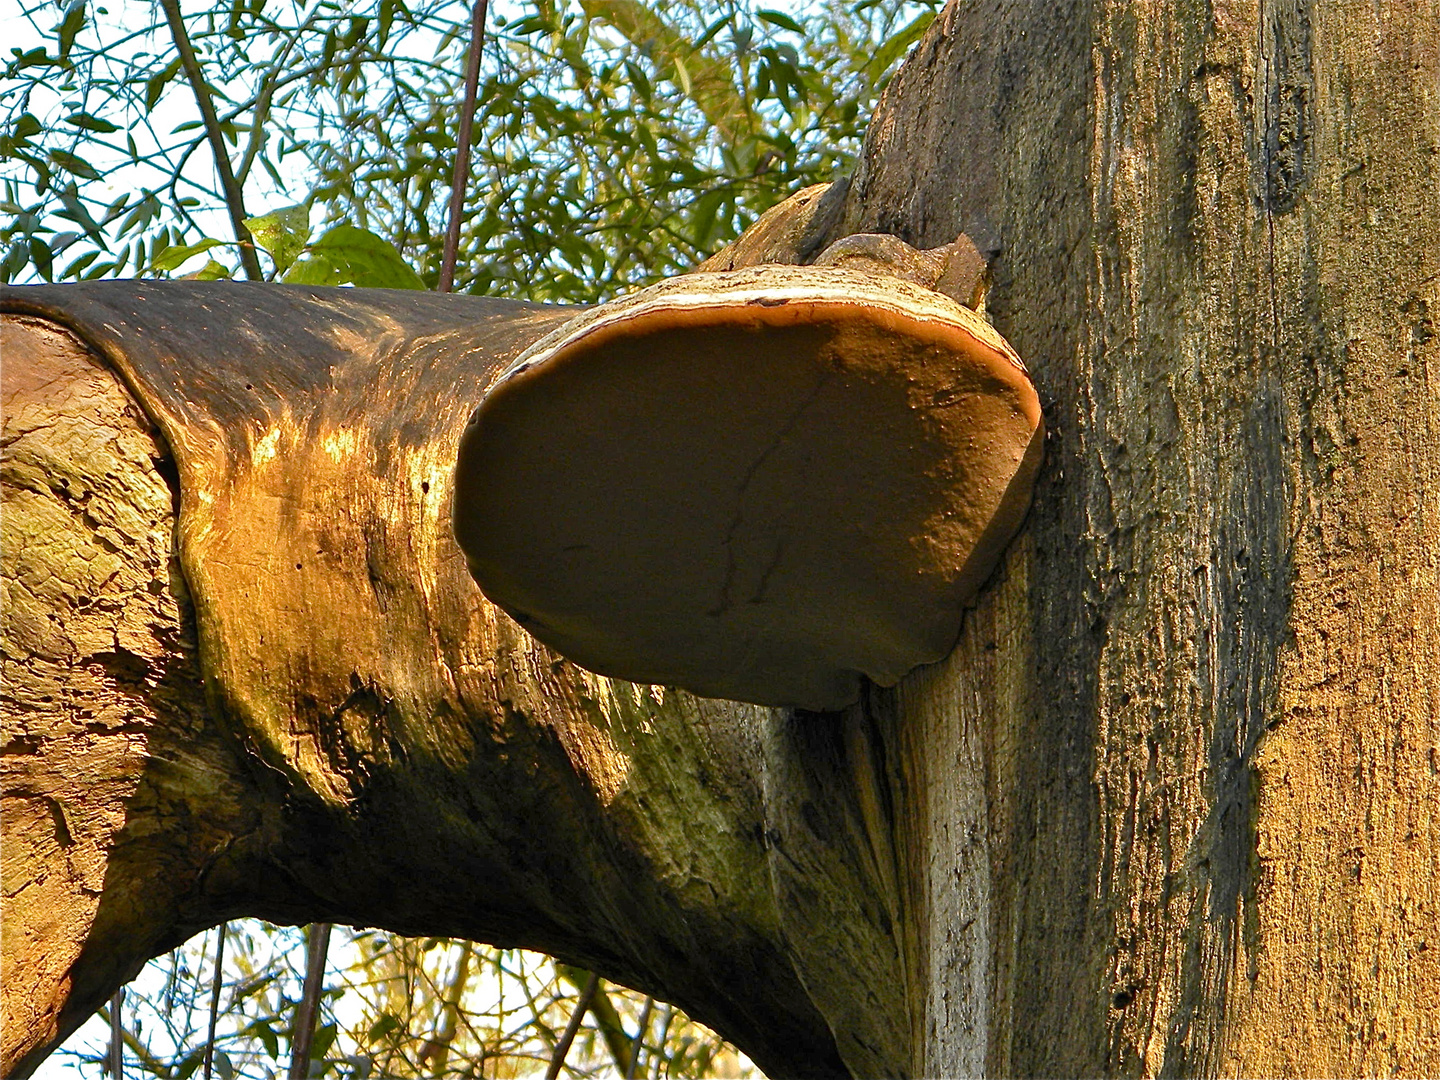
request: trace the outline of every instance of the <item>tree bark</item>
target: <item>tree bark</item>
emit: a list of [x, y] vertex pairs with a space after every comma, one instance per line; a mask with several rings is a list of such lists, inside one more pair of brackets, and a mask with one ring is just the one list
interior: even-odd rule
[[[172, 775], [167, 753], [142, 745], [118, 767], [106, 834], [94, 828], [85, 878], [59, 896], [44, 893], [73, 831], [53, 808], [94, 804], [94, 777], [63, 762], [69, 721], [51, 686], [6, 696], [6, 798], [40, 810], [4, 815], [6, 846], [35, 853], [7, 870], [6, 969], [35, 972], [30, 990], [6, 978], [5, 1075], [23, 1075], [144, 961], [210, 924], [239, 916], [371, 925], [541, 949], [675, 1000], [785, 1075], [834, 1075], [842, 1069], [823, 1019], [807, 1001], [785, 959], [767, 882], [756, 729], [766, 710], [599, 678], [544, 650], [479, 595], [448, 532], [451, 465], [467, 411], [502, 365], [570, 312], [473, 298], [266, 286], [117, 285], [8, 291], [6, 329], [7, 554], [53, 545], [5, 575], [21, 591], [73, 548], [81, 561], [108, 537], [65, 476], [102, 474], [120, 504], [150, 507], [148, 562], [131, 542], [110, 543], [132, 589], [112, 599], [78, 570], [70, 594], [6, 608], [5, 660], [21, 673], [53, 654], [64, 678], [89, 659], [68, 611], [98, 605], [124, 623], [155, 624], [152, 599], [194, 603], [194, 640], [162, 626], [157, 645], [118, 651], [144, 692], [171, 667], [201, 674], [186, 686], [197, 715], [178, 719], [160, 705], [132, 718], [132, 740], [194, 741], [182, 719], [218, 744], [218, 762]], [[91, 384], [151, 442], [126, 457], [96, 453]], [[203, 821], [211, 836], [151, 796], [146, 777], [158, 768], [174, 787], [169, 800]], [[164, 858], [124, 842], [133, 833], [174, 845]], [[164, 587], [147, 584], [172, 557], [181, 573]], [[26, 1018], [30, 1000], [48, 1002], [45, 1024]], [[68, 536], [48, 532], [67, 512], [75, 520]], [[99, 903], [91, 925], [73, 912]]]
[[[6, 1014], [7, 1059], [27, 1067], [151, 954], [224, 917], [346, 921], [540, 948], [681, 1005], [735, 1040], [773, 1075], [1422, 1075], [1440, 1072], [1440, 354], [1433, 322], [1440, 286], [1440, 9], [1432, 3], [1089, 4], [950, 4], [886, 92], [832, 235], [878, 230], [932, 248], [966, 233], [994, 257], [988, 315], [1028, 363], [1046, 408], [1047, 458], [1028, 524], [970, 617], [952, 656], [836, 715], [760, 709], [595, 678], [545, 651], [474, 594], [444, 530], [447, 472], [463, 414], [426, 381], [394, 384], [384, 438], [355, 435], [345, 421], [407, 368], [332, 400], [296, 376], [267, 389], [266, 407], [229, 427], [175, 421], [194, 394], [164, 402], [162, 347], [144, 388], [97, 316], [56, 384], [105, 398], [125, 471], [104, 513], [73, 510], [93, 449], [48, 433], [71, 485], [5, 475], [37, 515], [18, 535], [62, 539], [21, 567], [7, 541], [6, 744], [6, 1009], [21, 969], [39, 1012]], [[430, 341], [398, 308], [378, 321], [337, 305], [333, 337], [385, 364], [396, 342]], [[444, 375], [467, 408], [493, 368], [540, 332], [518, 306], [481, 365]], [[87, 554], [127, 514], [119, 577]], [[229, 503], [205, 511], [217, 528], [187, 533], [185, 500], [206, 489]], [[119, 591], [94, 631], [75, 612], [103, 583]], [[402, 422], [422, 401], [437, 401], [424, 440]], [[178, 482], [180, 542], [163, 512]], [[273, 454], [306, 464], [266, 473]]]
[[951, 4], [888, 90], [851, 189], [842, 231], [884, 230], [925, 248], [964, 232], [998, 252], [988, 312], [1028, 363], [1046, 405], [1047, 461], [1027, 529], [948, 660], [881, 695], [897, 730], [880, 740], [893, 767], [889, 795], [912, 876], [911, 1062], [924, 1075], [1430, 1075], [1440, 1067], [1440, 464], [1440, 353], [1433, 322], [1440, 276], [1440, 9], [1433, 4], [1138, 4], [1118, 1], [1061, 5]]
[[211, 723], [204, 700], [188, 594], [173, 552], [173, 468], [157, 432], [118, 382], [75, 338], [40, 320], [6, 318], [0, 327], [4, 366], [4, 604], [3, 698], [4, 970], [3, 1075], [24, 1074], [34, 1062], [22, 1055], [57, 1040], [101, 1005], [152, 956], [211, 924], [216, 903], [245, 906], [243, 883], [263, 809], [233, 747]]

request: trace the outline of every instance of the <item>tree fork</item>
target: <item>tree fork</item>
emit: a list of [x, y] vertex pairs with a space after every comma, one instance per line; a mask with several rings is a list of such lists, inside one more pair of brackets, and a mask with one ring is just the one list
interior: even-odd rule
[[[536, 945], [692, 1009], [777, 1073], [1052, 1076], [1436, 1074], [1440, 1065], [1440, 804], [1434, 763], [1440, 752], [1440, 376], [1440, 198], [1434, 4], [1138, 8], [1101, 3], [949, 5], [888, 89], [835, 228], [938, 246], [964, 232], [995, 257], [988, 313], [1030, 364], [1046, 407], [1047, 461], [1031, 518], [946, 659], [836, 715], [746, 709], [590, 678], [489, 613], [476, 617], [488, 647], [457, 652], [453, 633], [423, 619], [400, 635], [407, 658], [387, 668], [361, 633], [343, 666], [324, 650], [306, 654], [331, 681], [297, 702], [331, 726], [289, 742], [261, 725], [243, 776], [278, 785], [265, 806], [285, 893], [251, 909]], [[354, 611], [455, 608], [381, 558], [374, 574], [312, 609], [364, 631]], [[505, 886], [486, 911], [466, 907], [476, 878]], [[372, 527], [380, 551], [436, 550]], [[727, 984], [744, 986], [760, 1008], [726, 998]], [[68, 817], [31, 815], [53, 837]], [[577, 909], [598, 920], [576, 933]]]
[[[245, 914], [282, 922], [343, 922], [541, 949], [678, 1003], [782, 1074], [841, 1075], [829, 1028], [805, 998], [774, 935], [775, 915], [768, 888], [755, 728], [770, 711], [601, 679], [550, 655], [481, 600], [443, 524], [460, 421], [395, 415], [364, 436], [387, 448], [389, 469], [359, 468], [334, 447], [369, 453], [348, 434], [355, 418], [387, 412], [350, 403], [269, 438], [240, 415], [215, 424], [192, 411], [206, 400], [248, 402], [286, 388], [279, 423], [304, 413], [305, 369], [331, 377], [354, 342], [368, 342], [424, 383], [405, 392], [364, 360], [348, 390], [456, 415], [490, 375], [466, 357], [503, 359], [567, 316], [531, 305], [436, 295], [324, 290], [325, 321], [355, 319], [356, 337], [339, 339], [294, 308], [312, 303], [308, 290], [266, 285], [201, 286], [204, 302], [183, 295], [191, 285], [141, 287], [148, 326], [183, 326], [186, 311], [208, 310], [209, 332], [213, 354], [177, 368], [173, 340], [132, 335], [114, 289], [70, 290], [51, 317], [85, 327], [85, 345], [43, 315], [38, 289], [6, 292], [6, 380], [28, 373], [62, 423], [30, 419], [22, 400], [6, 407], [7, 470], [54, 503], [52, 458], [152, 491], [168, 569], [173, 534], [181, 557], [173, 576], [103, 608], [151, 625], [150, 604], [178, 595], [195, 601], [193, 717], [182, 731], [164, 714], [153, 725], [185, 749], [131, 754], [128, 787], [117, 788], [109, 832], [95, 840], [90, 877], [115, 925], [56, 924], [54, 914], [83, 913], [83, 899], [20, 889], [6, 897], [6, 970], [34, 970], [35, 988], [6, 977], [7, 1075], [22, 1075], [147, 959], [206, 927]], [[49, 375], [36, 351], [49, 340], [68, 342], [70, 366], [107, 384], [153, 441], [123, 469], [54, 433], [89, 428], [92, 407], [70, 387], [82, 374]], [[69, 722], [58, 692], [37, 691], [29, 705], [12, 693], [6, 797], [27, 798], [38, 758], [29, 747], [62, 737]], [[33, 880], [53, 880], [60, 815], [5, 813], [6, 849], [33, 848]], [[239, 356], [226, 319], [263, 329], [256, 355], [294, 358], [302, 367], [289, 371]], [[24, 622], [7, 627], [7, 662], [34, 663], [45, 654]], [[115, 839], [117, 826], [176, 846], [164, 864]], [[178, 530], [156, 423], [167, 444], [181, 443]], [[82, 554], [102, 543], [80, 513], [71, 532], [50, 542]], [[141, 775], [147, 767], [182, 789], [154, 811]], [[278, 532], [262, 511], [276, 482], [296, 517]], [[189, 499], [249, 524], [211, 528], [182, 512]], [[170, 762], [210, 746], [220, 760], [173, 777]], [[71, 765], [59, 799], [77, 805], [92, 773]], [[48, 626], [50, 596], [6, 612]], [[7, 495], [6, 528], [29, 529], [10, 502], [31, 497], [19, 482]], [[10, 435], [14, 422], [32, 434], [37, 465], [9, 459], [31, 445]], [[250, 599], [252, 589], [291, 590], [292, 600], [268, 606]], [[54, 1001], [48, 1024], [24, 1015], [30, 1000]], [[204, 439], [235, 439], [240, 458], [210, 452]], [[121, 564], [146, 552], [132, 543], [111, 543]], [[41, 573], [6, 566], [13, 591]], [[459, 326], [477, 342], [466, 345], [441, 329]], [[315, 629], [346, 626], [343, 640]], [[208, 828], [172, 827], [194, 818]]]

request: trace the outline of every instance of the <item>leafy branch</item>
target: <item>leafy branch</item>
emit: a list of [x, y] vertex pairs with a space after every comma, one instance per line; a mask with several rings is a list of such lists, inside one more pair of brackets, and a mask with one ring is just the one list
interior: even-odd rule
[[190, 40], [179, 7], [179, 0], [160, 0], [182, 66], [199, 110], [221, 184], [225, 202], [239, 250], [239, 257], [248, 277], [253, 280], [263, 280], [263, 275], [250, 233], [245, 224], [246, 214], [242, 190], [235, 177], [211, 94]]

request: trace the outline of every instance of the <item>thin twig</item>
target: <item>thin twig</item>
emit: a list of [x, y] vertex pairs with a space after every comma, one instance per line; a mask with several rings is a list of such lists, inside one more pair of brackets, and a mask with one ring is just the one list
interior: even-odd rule
[[426, 1051], [431, 1067], [437, 1076], [444, 1073], [449, 1054], [457, 1034], [461, 1015], [461, 1004], [468, 982], [474, 947], [470, 941], [462, 941], [453, 978], [441, 996], [442, 1004], [441, 1017], [434, 1036], [426, 1045]]
[[107, 1071], [114, 1080], [122, 1080], [123, 1074], [124, 1031], [121, 1013], [125, 992], [123, 987], [115, 991], [110, 1004], [110, 1042], [107, 1066]]
[[638, 1070], [640, 1058], [655, 1002], [654, 996], [647, 995], [638, 1023], [638, 1029], [633, 1041], [629, 1059], [625, 1074], [625, 1080], [634, 1080], [639, 1075]]
[[662, 1018], [654, 1045], [659, 1051], [659, 1056], [652, 1055], [653, 1075], [658, 1078], [660, 1071], [660, 1064], [667, 1061], [664, 1053], [668, 1038], [668, 1034], [674, 1018], [674, 1007], [666, 1003], [662, 1011]]
[[[262, 81], [261, 90], [254, 100], [250, 133], [237, 175], [238, 180], [242, 184], [249, 174], [264, 138], [264, 126], [268, 118], [268, 112], [275, 91], [288, 82], [304, 76], [290, 72], [288, 79], [281, 76], [300, 38], [318, 18], [321, 9], [318, 5], [303, 21], [296, 26], [283, 47], [271, 61], [270, 68]], [[242, 105], [229, 115], [233, 119], [243, 111]]]
[[241, 262], [247, 276], [253, 280], [264, 280], [252, 236], [244, 223], [246, 216], [242, 192], [234, 174], [211, 96], [182, 18], [178, 0], [160, 0], [187, 78], [197, 103], [220, 181], [235, 237], [238, 243]]
[[331, 923], [314, 923], [309, 926], [306, 976], [301, 1000], [297, 1008], [292, 1039], [292, 1058], [288, 1076], [290, 1080], [308, 1080], [311, 1044], [322, 991], [326, 957], [332, 927]]
[[219, 1003], [222, 987], [222, 967], [228, 923], [222, 923], [218, 929], [214, 966], [212, 991], [209, 1014], [207, 1039], [203, 1063], [203, 1080], [211, 1080], [218, 1017]]
[[599, 975], [592, 972], [581, 993], [569, 1022], [554, 1050], [546, 1074], [546, 1080], [556, 1080], [563, 1066], [570, 1047], [594, 998], [599, 986]]
[[[163, 1080], [172, 1076], [174, 1071], [169, 1064], [156, 1058], [134, 1034], [124, 1027], [122, 1022], [120, 1030], [124, 1047], [135, 1057], [142, 1069], [150, 1074]], [[114, 1008], [114, 998], [110, 1006], [100, 1008], [96, 1013], [104, 1023], [113, 1025], [112, 1017], [119, 1015], [121, 1010]], [[107, 1048], [105, 1070], [109, 1071], [111, 1050]]]
[[472, 9], [471, 34], [467, 57], [464, 95], [453, 176], [446, 235], [444, 243], [438, 289], [442, 293], [449, 292], [453, 286], [464, 201], [468, 177], [474, 113], [478, 88], [481, 55], [488, 0], [476, 0]]

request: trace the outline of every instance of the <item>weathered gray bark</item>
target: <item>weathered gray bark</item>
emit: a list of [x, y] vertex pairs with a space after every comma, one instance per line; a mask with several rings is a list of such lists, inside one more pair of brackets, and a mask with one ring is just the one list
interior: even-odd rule
[[989, 313], [1028, 363], [1047, 406], [1048, 458], [1026, 533], [950, 659], [884, 696], [899, 731], [882, 743], [897, 780], [888, 792], [918, 888], [911, 1001], [916, 1069], [935, 1075], [1430, 1075], [1440, 1068], [1440, 476], [1440, 349], [1433, 322], [1440, 286], [1440, 13], [1434, 3], [1067, 4], [953, 4], [889, 89], [852, 190], [843, 230], [885, 229], [923, 247], [965, 231], [1000, 248]]
[[[1028, 362], [1047, 408], [1048, 458], [1029, 523], [947, 660], [835, 716], [748, 709], [593, 678], [547, 654], [491, 609], [433, 603], [465, 583], [420, 497], [381, 483], [349, 505], [388, 508], [346, 544], [367, 559], [348, 568], [287, 549], [307, 535], [282, 521], [263, 536], [276, 565], [246, 568], [253, 581], [338, 573], [364, 590], [256, 609], [251, 619], [290, 636], [248, 706], [215, 693], [256, 638], [200, 640], [212, 711], [157, 702], [159, 684], [196, 686], [182, 589], [160, 646], [125, 646], [147, 666], [116, 675], [105, 647], [34, 652], [81, 689], [149, 710], [126, 730], [132, 751], [106, 821], [76, 826], [67, 799], [34, 782], [62, 749], [70, 716], [40, 690], [7, 725], [7, 757], [27, 804], [37, 867], [92, 843], [106, 878], [96, 928], [142, 917], [155, 928], [131, 954], [100, 932], [52, 991], [64, 1030], [149, 952], [228, 914], [356, 921], [542, 947], [684, 1004], [780, 1075], [1292, 1075], [1433, 1074], [1440, 1070], [1440, 350], [1440, 10], [1432, 2], [1137, 6], [1099, 0], [1068, 5], [980, 3], [949, 7], [888, 91], [837, 225], [936, 247], [962, 231], [997, 252], [989, 315]], [[173, 868], [175, 895], [111, 901], [111, 884]], [[219, 842], [187, 847], [159, 806], [185, 806]], [[213, 801], [169, 762], [182, 750], [204, 760]], [[443, 486], [439, 448], [428, 466], [382, 474]], [[137, 580], [179, 582], [156, 547]], [[275, 495], [275, 507], [313, 507], [303, 483]], [[7, 997], [14, 901], [7, 841]], [[299, 678], [308, 698], [279, 692]]]

